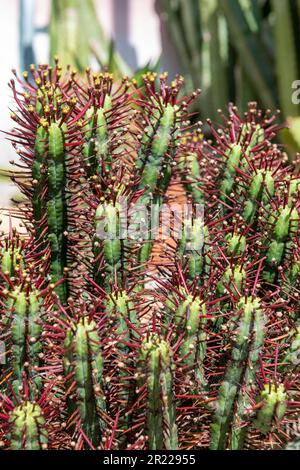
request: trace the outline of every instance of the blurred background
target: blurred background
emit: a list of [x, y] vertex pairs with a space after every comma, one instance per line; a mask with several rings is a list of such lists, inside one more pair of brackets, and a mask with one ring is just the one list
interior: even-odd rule
[[[283, 118], [288, 121], [291, 130], [283, 132], [281, 137], [289, 152], [299, 150], [300, 138], [299, 104], [292, 101], [294, 82], [300, 78], [300, 0], [1, 0], [0, 31], [0, 54], [1, 60], [0, 87], [0, 129], [7, 130], [10, 126], [8, 109], [12, 104], [7, 84], [11, 76], [11, 68], [16, 68], [20, 72], [27, 69], [30, 63], [42, 63], [52, 61], [54, 55], [58, 55], [63, 65], [70, 64], [80, 72], [90, 65], [95, 69], [107, 69], [119, 76], [126, 74], [139, 80], [146, 69], [161, 71], [168, 70], [171, 76], [177, 73], [184, 74], [186, 93], [197, 88], [202, 88], [202, 96], [197, 105], [202, 120], [209, 116], [215, 121], [219, 120], [218, 108], [224, 108], [229, 101], [233, 101], [244, 111], [249, 100], [257, 100], [262, 108], [281, 109]], [[9, 143], [2, 137], [0, 143], [1, 167], [6, 167], [14, 155]]]

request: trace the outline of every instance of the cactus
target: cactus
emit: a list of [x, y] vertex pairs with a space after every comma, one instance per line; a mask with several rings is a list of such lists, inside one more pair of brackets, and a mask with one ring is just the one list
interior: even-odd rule
[[205, 329], [206, 319], [206, 309], [200, 298], [194, 298], [189, 294], [184, 301], [179, 306], [175, 315], [175, 320], [178, 337], [183, 331], [184, 333], [182, 343], [177, 353], [181, 356], [183, 365], [189, 366], [193, 373], [196, 383], [201, 391], [206, 385], [206, 381], [204, 375], [203, 363], [206, 351], [206, 333]]
[[[48, 238], [49, 238], [51, 254], [50, 266], [50, 270], [51, 281], [55, 283], [63, 276], [66, 265], [66, 246], [64, 240], [64, 233], [67, 229], [66, 222], [67, 218], [65, 197], [66, 175], [64, 148], [64, 133], [61, 127], [56, 123], [51, 123], [48, 132], [48, 152], [49, 198], [47, 205], [47, 213], [49, 233]], [[59, 286], [59, 294], [62, 302], [66, 303], [67, 293], [65, 282]]]
[[209, 234], [207, 228], [203, 224], [202, 218], [194, 218], [194, 220], [187, 219], [183, 223], [181, 237], [178, 243], [177, 254], [178, 258], [184, 257], [186, 260], [186, 268], [190, 279], [202, 279], [209, 269], [210, 262], [209, 257], [203, 254], [203, 244], [209, 244], [208, 238]]
[[[203, 202], [203, 193], [199, 184], [199, 181], [201, 181], [201, 168], [198, 159], [198, 155], [195, 153], [194, 144], [192, 148], [190, 153], [184, 154], [180, 154], [179, 162], [179, 169], [182, 173], [182, 180], [186, 193], [191, 194], [195, 203], [199, 203]], [[197, 137], [196, 136], [192, 139], [197, 141], [197, 147], [200, 147]], [[186, 142], [183, 150], [186, 151]], [[198, 148], [198, 153], [202, 150]]]
[[12, 378], [12, 387], [16, 396], [20, 396], [20, 390], [22, 390], [24, 377], [26, 377], [28, 384], [29, 396], [32, 396], [37, 391], [42, 389], [42, 380], [38, 370], [42, 365], [43, 350], [42, 337], [42, 326], [43, 304], [40, 293], [35, 286], [29, 285], [32, 280], [31, 275], [20, 270], [19, 274], [19, 278], [14, 279], [14, 285], [10, 279], [9, 289], [5, 288], [2, 292], [4, 300], [4, 307], [2, 312], [0, 321], [6, 348], [5, 365], [4, 370], [8, 371]]
[[[169, 152], [173, 152], [172, 145], [172, 141], [175, 137], [178, 126], [178, 120], [180, 123], [180, 108], [176, 104], [176, 98], [182, 84], [182, 80], [174, 81], [169, 99], [165, 94], [166, 80], [166, 76], [160, 76], [161, 86], [158, 93], [155, 88], [155, 74], [149, 74], [145, 79], [145, 86], [146, 96], [140, 99], [141, 106], [146, 97], [152, 102], [153, 108], [145, 119], [148, 126], [143, 137], [142, 143], [136, 163], [137, 168], [141, 171], [141, 187], [147, 187], [146, 196], [150, 193], [154, 196], [158, 195], [160, 190], [166, 191], [171, 176], [170, 157]], [[148, 108], [149, 104], [144, 103]]]
[[[54, 67], [39, 65], [11, 83], [17, 109], [12, 115], [16, 127], [8, 134], [21, 160], [12, 176], [27, 199], [14, 208], [28, 232], [21, 236], [14, 229], [0, 239], [0, 338], [6, 347], [1, 352], [0, 384], [1, 390], [0, 438], [5, 448], [138, 450], [217, 449], [283, 449], [289, 446], [286, 426], [295, 425], [299, 416], [299, 294], [300, 290], [299, 219], [299, 162], [290, 163], [274, 140], [280, 128], [270, 111], [262, 112], [250, 101], [247, 112], [240, 115], [237, 107], [230, 103], [223, 125], [216, 130], [209, 119], [210, 139], [204, 138], [200, 123], [190, 124], [190, 107], [199, 92], [186, 97], [178, 96], [184, 80], [179, 76], [169, 85], [167, 75], [144, 74], [141, 87], [125, 78], [119, 83], [109, 72], [93, 74], [89, 69], [82, 78], [69, 68], [66, 76], [57, 61]], [[172, 220], [168, 240], [160, 238], [166, 225], [163, 209], [180, 200], [184, 205]], [[154, 201], [158, 226], [143, 227], [150, 218], [147, 211]], [[184, 11], [184, 22], [189, 22], [189, 6]], [[213, 21], [209, 9], [207, 21]]]
[[[189, 117], [186, 109], [187, 103], [179, 103], [178, 95], [183, 84], [183, 77], [176, 77], [170, 87], [167, 83], [168, 73], [161, 74], [159, 78], [160, 84], [156, 86], [156, 73], [147, 73], [144, 78], [144, 92], [137, 101], [141, 109], [138, 123], [141, 134], [135, 166], [140, 174], [140, 179], [138, 189], [143, 192], [139, 202], [147, 207], [151, 203], [158, 206], [158, 213], [163, 200], [164, 194], [168, 189], [172, 176], [172, 161], [175, 157], [176, 151], [177, 135], [184, 129], [185, 119]], [[139, 262], [143, 267], [149, 260], [153, 243], [151, 236], [149, 241], [144, 241], [139, 252]], [[136, 211], [134, 222], [140, 224], [144, 214]], [[196, 98], [201, 90], [197, 90], [188, 100], [188, 104]]]
[[23, 251], [25, 244], [20, 238], [15, 229], [9, 235], [2, 240], [1, 247], [1, 252], [0, 256], [1, 262], [1, 271], [8, 279], [13, 276], [17, 274], [20, 269], [24, 266]]
[[299, 359], [298, 356], [299, 356], [300, 336], [300, 330], [299, 326], [297, 326], [293, 335], [292, 336], [292, 340], [287, 351], [287, 353], [285, 359], [285, 363], [290, 364], [294, 367], [296, 368], [297, 367], [297, 363]]
[[131, 334], [135, 337], [137, 336], [135, 333], [130, 331], [129, 323], [136, 327], [139, 325], [139, 320], [137, 316], [136, 309], [133, 300], [127, 292], [120, 290], [121, 291], [112, 292], [108, 297], [106, 303], [106, 310], [109, 319], [115, 319], [117, 325], [116, 334], [122, 338], [124, 336], [124, 341], [129, 341]]
[[274, 421], [278, 421], [282, 420], [286, 410], [286, 393], [283, 384], [276, 385], [271, 383], [265, 385], [264, 389], [261, 393], [260, 397], [261, 401], [261, 408], [257, 411], [257, 416], [253, 424], [253, 426], [260, 430], [264, 434], [269, 432]]
[[[71, 183], [68, 179], [68, 174], [70, 163], [68, 154], [70, 145], [67, 141], [72, 135], [75, 124], [81, 116], [72, 119], [76, 100], [75, 96], [71, 97], [67, 93], [69, 84], [61, 81], [61, 68], [57, 62], [53, 73], [50, 66], [40, 66], [37, 71], [33, 65], [31, 69], [31, 73], [35, 86], [29, 84], [28, 71], [23, 74], [27, 82], [22, 104], [17, 95], [15, 81], [10, 83], [19, 106], [19, 115], [13, 114], [12, 118], [31, 134], [29, 140], [21, 140], [22, 144], [21, 157], [29, 171], [25, 175], [31, 182], [30, 190], [24, 180], [24, 175], [16, 175], [16, 181], [31, 201], [31, 216], [33, 220], [35, 238], [40, 242], [38, 249], [45, 253], [46, 266], [51, 282], [55, 284], [65, 276], [68, 270], [68, 260], [69, 254], [67, 235], [70, 225], [68, 214], [69, 191]], [[69, 291], [67, 280], [66, 279], [55, 287], [56, 292], [62, 304], [66, 304]], [[70, 127], [66, 122], [72, 120], [72, 126]], [[16, 132], [16, 141], [19, 137], [19, 132]], [[30, 144], [33, 140], [33, 148]], [[32, 228], [28, 228], [32, 233]], [[28, 122], [27, 126], [24, 121]]]
[[282, 264], [289, 246], [294, 236], [297, 232], [298, 228], [299, 215], [297, 210], [292, 207], [279, 207], [275, 213], [276, 214], [270, 216], [269, 221], [271, 228], [270, 243], [267, 251], [266, 270], [265, 275], [267, 280], [273, 281], [276, 275], [276, 268]]
[[117, 90], [113, 91], [113, 75], [108, 73], [91, 76], [89, 68], [87, 71], [87, 78], [89, 85], [89, 89], [84, 92], [82, 97], [89, 105], [82, 122], [84, 134], [84, 143], [82, 151], [83, 162], [86, 169], [87, 176], [98, 183], [105, 189], [105, 181], [107, 176], [111, 174], [112, 167], [115, 163], [114, 160], [119, 161], [121, 144], [120, 140], [126, 130], [126, 126], [128, 122], [128, 98], [127, 93], [129, 82], [124, 80], [122, 84]]
[[[212, 423], [211, 436], [211, 449], [226, 449], [229, 444], [234, 449], [239, 449], [242, 445], [242, 436], [245, 432], [245, 428], [241, 428], [236, 423], [240, 418], [242, 421], [245, 410], [245, 400], [240, 395], [240, 390], [243, 386], [243, 382], [247, 384], [255, 378], [255, 368], [257, 368], [259, 356], [259, 351], [262, 346], [264, 337], [263, 329], [264, 323], [263, 314], [261, 310], [260, 301], [258, 298], [242, 298], [239, 303], [237, 308], [241, 310], [241, 316], [236, 333], [236, 339], [232, 351], [232, 358], [231, 363], [226, 371], [224, 381], [221, 385], [218, 398], [216, 405], [215, 417]], [[234, 416], [234, 409], [236, 409], [236, 416]]]
[[27, 401], [14, 408], [11, 413], [10, 418], [10, 424], [11, 428], [10, 437], [10, 442], [11, 450], [43, 450], [47, 449], [47, 444], [48, 440], [47, 433], [45, 430], [45, 420], [43, 416], [41, 408], [38, 404]]
[[141, 346], [139, 361], [139, 374], [141, 383], [146, 382], [147, 406], [147, 422], [146, 426], [148, 438], [149, 449], [153, 450], [164, 449], [177, 449], [178, 441], [176, 422], [176, 415], [174, 399], [172, 389], [173, 385], [172, 376], [172, 352], [169, 344], [157, 336], [153, 335], [145, 339]]
[[[120, 224], [119, 219], [119, 208], [117, 204], [109, 203], [99, 204], [95, 215], [96, 227], [96, 234], [94, 242], [94, 251], [96, 260], [101, 253], [101, 249], [102, 247], [105, 261], [106, 270], [104, 282], [107, 286], [107, 280], [118, 278], [118, 272], [120, 272], [122, 264], [122, 244], [123, 242], [120, 238], [119, 228]], [[106, 236], [98, 236], [99, 232], [100, 220], [104, 220], [104, 231]], [[101, 285], [103, 282], [96, 271], [95, 280]]]
[[17, 292], [13, 307], [12, 308], [11, 337], [12, 343], [11, 347], [12, 351], [12, 365], [14, 373], [14, 377], [16, 377], [16, 385], [21, 384], [22, 372], [26, 364], [31, 372], [33, 381], [38, 389], [41, 387], [41, 381], [39, 377], [35, 377], [35, 369], [39, 367], [40, 361], [39, 356], [42, 351], [41, 337], [42, 329], [40, 322], [41, 308], [37, 293], [33, 291], [29, 293], [28, 297], [24, 292]]
[[104, 379], [103, 378], [103, 360], [100, 347], [96, 324], [92, 321], [89, 322], [87, 318], [81, 318], [73, 328], [68, 330], [66, 335], [65, 346], [64, 368], [66, 376], [69, 376], [73, 371], [75, 382], [76, 405], [78, 406], [80, 418], [82, 422], [82, 427], [88, 438], [93, 443], [98, 442], [101, 435], [102, 422], [101, 413], [105, 411]]

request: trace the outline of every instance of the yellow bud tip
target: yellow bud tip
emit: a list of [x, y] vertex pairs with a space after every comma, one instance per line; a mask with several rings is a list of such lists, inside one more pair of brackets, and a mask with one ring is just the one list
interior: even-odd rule
[[71, 108], [67, 105], [65, 105], [62, 109], [62, 114], [65, 115], [69, 113], [70, 109]]

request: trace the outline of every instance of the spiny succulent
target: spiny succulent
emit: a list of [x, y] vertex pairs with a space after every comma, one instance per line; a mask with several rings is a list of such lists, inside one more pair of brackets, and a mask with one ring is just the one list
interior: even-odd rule
[[280, 128], [270, 110], [262, 113], [252, 101], [243, 117], [232, 103], [218, 128], [208, 120], [209, 138], [204, 137], [200, 123], [193, 124], [189, 108], [200, 92], [185, 97], [180, 95], [183, 77], [177, 77], [169, 84], [167, 74], [146, 73], [141, 87], [127, 77], [118, 83], [109, 72], [93, 73], [89, 68], [83, 78], [69, 68], [64, 74], [57, 60], [54, 67], [42, 64], [10, 82], [17, 109], [11, 114], [16, 127], [9, 133], [19, 159], [11, 176], [26, 198], [14, 211], [26, 228], [26, 235], [19, 235], [15, 229], [0, 237], [0, 335], [1, 345], [0, 386], [0, 444], [6, 449], [153, 449], [281, 449], [297, 446], [297, 440], [289, 445], [288, 431], [299, 419], [299, 301], [300, 297], [299, 214], [299, 158], [290, 163], [275, 138]]

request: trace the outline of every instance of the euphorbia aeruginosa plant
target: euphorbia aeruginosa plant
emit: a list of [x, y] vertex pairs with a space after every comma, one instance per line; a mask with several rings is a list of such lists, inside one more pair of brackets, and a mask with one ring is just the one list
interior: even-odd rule
[[88, 71], [82, 78], [69, 68], [64, 73], [57, 60], [54, 66], [40, 65], [11, 80], [10, 87], [15, 102], [13, 131], [7, 133], [18, 155], [11, 177], [26, 198], [14, 210], [27, 230], [24, 236], [12, 228], [0, 237], [1, 291], [0, 331], [1, 349], [0, 443], [3, 449], [212, 449], [279, 449], [298, 446], [289, 430], [298, 422], [300, 409], [299, 380], [299, 349], [300, 341], [299, 160], [290, 163], [276, 138], [279, 127], [276, 114], [260, 111], [252, 101], [243, 116], [232, 103], [220, 117], [223, 124], [216, 128], [209, 120], [210, 138], [206, 139], [188, 109], [200, 93], [199, 89], [189, 97], [179, 94], [184, 78], [146, 73], [140, 89], [133, 80], [115, 81], [111, 74]]

